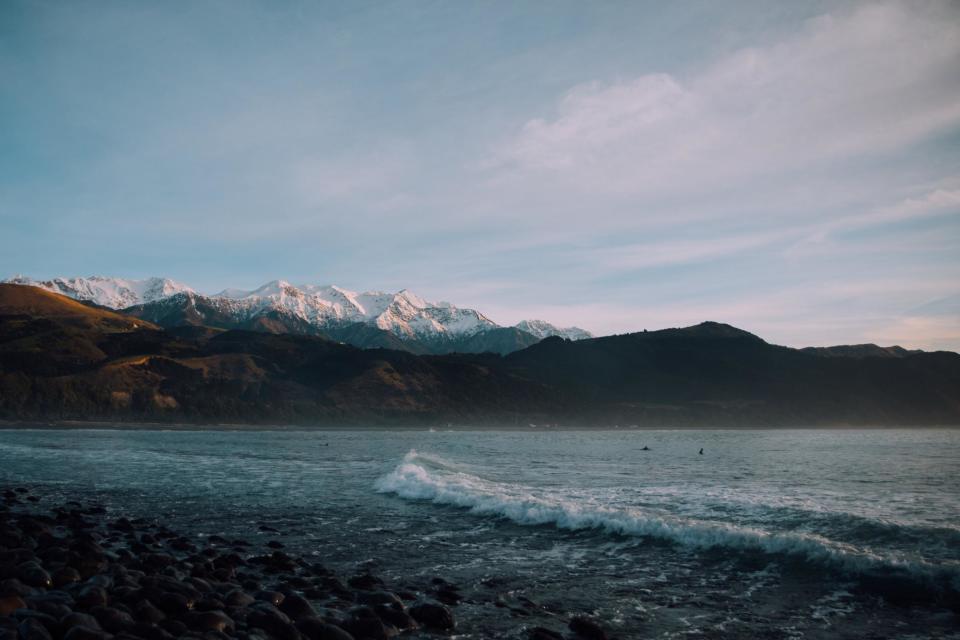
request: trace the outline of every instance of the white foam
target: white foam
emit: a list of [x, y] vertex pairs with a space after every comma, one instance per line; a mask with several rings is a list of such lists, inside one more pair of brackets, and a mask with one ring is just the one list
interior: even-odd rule
[[504, 518], [522, 525], [549, 525], [568, 530], [592, 529], [614, 534], [652, 537], [699, 549], [728, 548], [792, 555], [830, 564], [854, 573], [879, 569], [900, 569], [921, 577], [950, 576], [956, 581], [960, 568], [937, 565], [919, 559], [894, 556], [808, 532], [770, 531], [755, 527], [695, 519], [646, 509], [610, 507], [595, 499], [562, 494], [511, 483], [495, 482], [466, 472], [455, 463], [411, 450], [394, 469], [377, 480], [375, 484], [376, 491], [394, 494], [404, 499], [421, 500], [469, 509], [474, 514]]

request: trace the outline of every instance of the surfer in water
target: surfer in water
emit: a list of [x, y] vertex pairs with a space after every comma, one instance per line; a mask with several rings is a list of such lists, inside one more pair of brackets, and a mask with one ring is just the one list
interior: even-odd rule
[[704, 449], [702, 448], [700, 448], [699, 453], [699, 455], [703, 455]]
[[649, 447], [645, 445], [641, 450], [644, 451], [649, 451], [650, 449]]

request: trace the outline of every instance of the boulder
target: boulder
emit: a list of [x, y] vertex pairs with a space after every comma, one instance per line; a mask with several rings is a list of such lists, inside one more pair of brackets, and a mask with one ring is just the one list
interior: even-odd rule
[[598, 623], [592, 619], [582, 616], [574, 616], [571, 620], [568, 626], [576, 635], [587, 640], [606, 640], [607, 636], [606, 633]]
[[18, 630], [20, 640], [52, 640], [52, 636], [47, 628], [38, 618], [33, 617], [28, 617], [19, 623]]
[[412, 617], [424, 626], [432, 629], [449, 630], [455, 628], [455, 621], [452, 612], [447, 606], [437, 603], [431, 603], [427, 602], [416, 605], [410, 608], [409, 612]]
[[19, 595], [9, 595], [0, 597], [0, 617], [11, 615], [15, 610], [19, 609], [26, 608], [26, 603]]
[[296, 626], [306, 640], [354, 640], [354, 637], [344, 629], [336, 625], [328, 623], [316, 617], [305, 617], [297, 621]]
[[317, 616], [316, 612], [308, 600], [296, 594], [291, 594], [284, 597], [282, 601], [279, 605], [279, 609], [293, 620], [297, 620], [302, 617], [308, 617]]

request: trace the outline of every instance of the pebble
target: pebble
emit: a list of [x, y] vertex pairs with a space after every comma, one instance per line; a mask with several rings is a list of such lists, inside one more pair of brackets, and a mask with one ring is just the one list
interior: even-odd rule
[[607, 640], [606, 633], [599, 624], [599, 623], [589, 618], [581, 616], [576, 616], [571, 619], [568, 626], [576, 635], [587, 640]]
[[6, 596], [0, 597], [0, 616], [8, 616], [18, 609], [24, 608], [27, 606], [24, 600], [18, 595], [8, 595]]
[[410, 615], [420, 623], [429, 628], [444, 630], [454, 629], [455, 621], [451, 611], [446, 605], [426, 602], [414, 606], [410, 608]]
[[20, 640], [53, 640], [50, 632], [44, 624], [38, 619], [34, 617], [28, 617], [19, 624], [18, 631]]
[[[349, 577], [346, 583], [321, 563], [289, 555], [278, 540], [268, 541], [269, 555], [252, 555], [250, 542], [213, 535], [200, 539], [200, 548], [194, 540], [148, 520], [123, 517], [106, 519], [107, 509], [68, 501], [42, 513], [18, 492], [0, 491], [10, 506], [0, 508], [0, 638], [24, 640], [252, 640], [384, 640], [423, 627], [435, 631], [450, 631], [456, 624], [451, 607], [462, 600], [457, 587], [439, 578], [425, 591], [390, 591], [382, 579], [368, 572]], [[417, 600], [429, 596], [441, 602]]]

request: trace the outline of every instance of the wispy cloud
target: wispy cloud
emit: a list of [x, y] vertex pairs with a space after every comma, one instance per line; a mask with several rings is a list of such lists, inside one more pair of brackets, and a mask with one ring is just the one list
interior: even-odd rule
[[531, 119], [499, 155], [517, 180], [558, 179], [557, 188], [575, 188], [592, 194], [621, 193], [645, 196], [729, 188], [733, 182], [756, 184], [823, 163], [886, 152], [913, 143], [960, 124], [960, 20], [944, 5], [884, 3], [859, 6], [849, 12], [824, 15], [808, 22], [797, 34], [778, 43], [739, 50], [695, 73], [684, 75], [657, 73], [611, 83], [594, 82], [572, 88], [559, 102], [555, 115]]
[[799, 345], [907, 336], [912, 327], [930, 344], [953, 340], [952, 319], [920, 325], [907, 310], [955, 294], [960, 275], [960, 7], [951, 0], [769, 4], [757, 0], [658, 6], [655, 17], [646, 3], [474, 4], [469, 7], [385, 2], [346, 9], [332, 5], [198, 4], [186, 12], [169, 5], [33, 3], [0, 2], [0, 55], [0, 271], [46, 276], [91, 273], [171, 276], [206, 290], [255, 286], [268, 279], [338, 283], [354, 289], [410, 287], [425, 297], [473, 306], [506, 323], [537, 316], [601, 333], [695, 323], [707, 318], [739, 324], [778, 342]]

